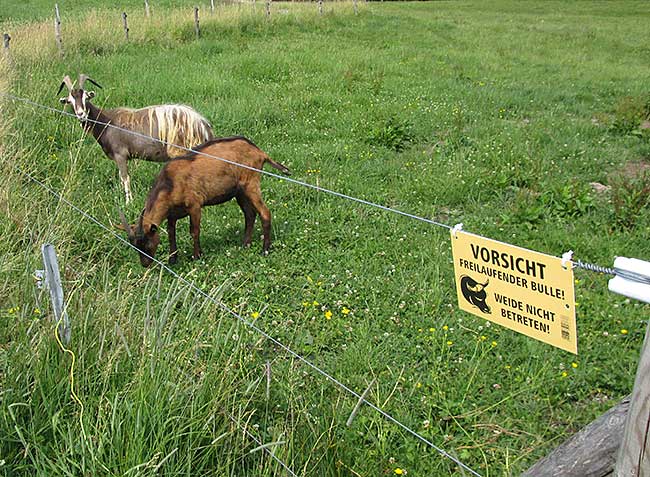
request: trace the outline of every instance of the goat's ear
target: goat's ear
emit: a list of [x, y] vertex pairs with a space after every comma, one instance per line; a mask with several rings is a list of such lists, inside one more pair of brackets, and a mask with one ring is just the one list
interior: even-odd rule
[[123, 224], [119, 224], [115, 223], [117, 224], [113, 224], [114, 227], [119, 230], [123, 231], [128, 232], [128, 231]]
[[95, 97], [95, 91], [91, 90], [90, 91], [86, 91], [87, 99], [91, 99]]

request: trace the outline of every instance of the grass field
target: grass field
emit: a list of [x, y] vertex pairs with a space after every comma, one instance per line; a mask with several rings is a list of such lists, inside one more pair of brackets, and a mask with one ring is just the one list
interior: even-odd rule
[[[202, 4], [202, 39], [195, 40], [190, 2], [151, 2], [155, 14], [147, 20], [139, 2], [129, 1], [130, 42], [124, 41], [119, 10], [104, 10], [98, 1], [62, 3], [64, 59], [60, 59], [54, 42], [49, 2], [8, 0], [0, 12], [0, 25], [12, 35], [10, 60], [0, 59], [0, 90], [60, 109], [56, 92], [63, 75], [84, 72], [103, 85], [94, 102], [109, 107], [183, 102], [208, 116], [218, 135], [244, 134], [293, 172], [298, 179], [452, 225], [462, 222], [467, 231], [557, 256], [572, 248], [580, 260], [610, 266], [615, 255], [649, 258], [647, 202], [650, 178], [641, 173], [650, 163], [650, 134], [639, 126], [650, 117], [648, 14], [645, 2], [498, 2], [364, 3], [355, 17], [351, 3], [326, 3], [323, 17], [314, 4], [273, 3], [271, 20], [265, 19], [263, 3], [221, 6], [213, 17]], [[348, 428], [345, 423], [357, 401], [157, 267], [141, 269], [136, 253], [16, 171], [28, 171], [109, 227], [118, 220], [118, 206], [135, 219], [160, 165], [137, 160], [129, 163], [135, 202], [126, 208], [116, 168], [73, 119], [0, 98], [0, 288], [0, 470], [6, 475], [201, 475], [270, 476], [288, 474], [245, 432], [249, 432], [299, 475], [393, 476], [399, 468], [414, 476], [462, 475], [457, 466], [365, 406]], [[368, 399], [484, 476], [516, 475], [631, 391], [649, 308], [607, 292], [607, 276], [575, 271], [579, 353], [576, 357], [457, 310], [448, 230], [267, 178], [262, 181], [263, 195], [273, 214], [273, 253], [262, 257], [258, 223], [252, 248], [240, 248], [244, 222], [236, 202], [204, 209], [202, 226], [203, 259], [193, 262], [185, 222], [179, 228], [180, 261], [173, 269], [360, 394], [373, 383]], [[47, 241], [56, 245], [73, 323], [71, 348], [76, 361], [56, 343], [47, 294], [35, 287], [33, 271], [41, 267], [40, 246]], [[611, 186], [607, 193], [595, 193], [591, 181]], [[267, 361], [272, 369], [270, 387], [264, 374]], [[166, 236], [157, 257], [166, 259]]]

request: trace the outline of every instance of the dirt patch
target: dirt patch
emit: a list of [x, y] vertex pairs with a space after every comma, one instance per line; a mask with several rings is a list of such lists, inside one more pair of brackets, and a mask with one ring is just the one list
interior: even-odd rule
[[638, 161], [632, 161], [625, 164], [621, 170], [610, 174], [610, 179], [623, 179], [634, 180], [646, 177], [650, 177], [650, 158], [645, 158]]

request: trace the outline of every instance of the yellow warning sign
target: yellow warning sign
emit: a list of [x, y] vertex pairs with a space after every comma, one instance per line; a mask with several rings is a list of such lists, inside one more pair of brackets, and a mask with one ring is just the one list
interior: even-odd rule
[[451, 236], [459, 308], [463, 310], [564, 350], [577, 354], [577, 332], [576, 328], [573, 272], [570, 265], [564, 268], [559, 258], [532, 251], [454, 229]]

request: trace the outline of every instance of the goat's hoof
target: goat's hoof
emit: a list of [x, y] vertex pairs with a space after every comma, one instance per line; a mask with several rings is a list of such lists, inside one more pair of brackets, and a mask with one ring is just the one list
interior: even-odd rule
[[174, 255], [170, 255], [168, 262], [170, 265], [174, 265], [178, 262], [178, 258], [177, 254], [172, 254]]

